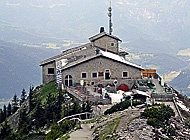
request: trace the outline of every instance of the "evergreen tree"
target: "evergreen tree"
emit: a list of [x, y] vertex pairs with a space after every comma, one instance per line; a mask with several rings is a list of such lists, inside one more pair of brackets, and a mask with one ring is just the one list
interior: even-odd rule
[[[85, 105], [82, 106], [83, 110], [83, 112], [92, 112], [92, 110], [91, 106], [92, 106], [90, 102], [89, 101], [85, 101], [87, 102], [83, 104]], [[84, 106], [84, 107], [83, 108], [83, 106]]]
[[33, 96], [33, 91], [34, 87], [32, 86], [30, 86], [29, 95], [29, 112], [33, 110], [34, 109]]
[[55, 102], [54, 104], [55, 100], [55, 99], [52, 95], [51, 97], [51, 93], [49, 93], [46, 100], [45, 107], [45, 117], [47, 118], [45, 118], [49, 127], [50, 123], [54, 122], [53, 121], [54, 116], [52, 116], [56, 113], [54, 113], [55, 107]]
[[0, 139], [7, 140], [12, 140], [15, 138], [13, 138], [11, 126], [9, 125], [7, 120], [4, 120], [6, 121], [2, 124], [1, 125]]
[[4, 118], [6, 119], [7, 115], [7, 111], [6, 106], [5, 104], [3, 107]]
[[70, 112], [69, 113], [70, 109], [70, 104], [64, 104], [66, 105], [62, 106], [62, 118], [67, 117], [65, 116], [69, 116]]
[[21, 95], [20, 106], [23, 104], [26, 99], [26, 92], [24, 88], [23, 89]]
[[72, 106], [71, 107], [71, 111], [72, 111], [70, 115], [76, 114], [81, 112], [81, 108], [77, 101], [75, 100]]
[[19, 112], [19, 118], [18, 131], [20, 135], [24, 135], [29, 133], [29, 125], [30, 123], [28, 118], [27, 117], [26, 109], [24, 109], [24, 110]]
[[44, 109], [42, 107], [41, 102], [39, 102], [36, 107], [36, 110], [32, 116], [33, 120], [34, 120], [33, 123], [33, 124], [35, 128], [35, 130], [37, 130], [42, 127], [45, 126], [46, 122], [44, 114]]
[[60, 120], [61, 118], [61, 114], [62, 110], [61, 112], [63, 101], [64, 103], [63, 93], [62, 95], [61, 91], [59, 91], [56, 102], [55, 103], [55, 109], [56, 121]]
[[1, 123], [5, 120], [4, 113], [1, 108], [0, 111], [0, 123]]
[[19, 101], [16, 94], [15, 94], [12, 101], [12, 105], [13, 109], [12, 108], [12, 113], [15, 113], [18, 109], [19, 108], [18, 105]]
[[7, 116], [9, 117], [10, 116], [12, 112], [11, 108], [11, 104], [9, 102], [7, 109]]

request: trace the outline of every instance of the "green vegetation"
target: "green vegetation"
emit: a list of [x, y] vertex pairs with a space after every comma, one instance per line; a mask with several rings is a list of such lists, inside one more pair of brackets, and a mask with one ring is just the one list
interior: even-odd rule
[[[121, 102], [113, 106], [109, 109], [107, 109], [104, 113], [105, 115], [115, 113], [113, 112], [121, 111], [127, 109], [130, 105], [131, 107], [131, 103], [128, 101], [124, 101], [122, 102]], [[133, 106], [134, 106], [142, 104], [141, 102], [133, 101]]]
[[55, 140], [66, 133], [66, 132], [70, 131], [70, 130], [75, 128], [76, 124], [76, 121], [66, 120], [62, 122], [58, 125], [59, 124], [57, 124], [51, 127], [51, 133], [50, 131], [46, 137], [46, 140]]
[[[81, 103], [75, 100], [73, 96], [67, 97], [70, 95], [66, 91], [64, 92], [57, 90], [57, 84], [53, 81], [44, 86], [39, 86], [34, 89], [34, 87], [30, 85], [30, 89], [27, 99], [25, 98], [26, 93], [24, 89], [22, 90], [20, 104], [16, 94], [13, 98], [12, 104], [9, 104], [8, 107], [4, 106], [0, 111], [0, 118], [1, 122], [5, 121], [1, 127], [0, 137], [4, 139], [13, 139], [9, 137], [13, 136], [15, 140], [26, 140], [32, 138], [38, 138], [55, 139], [65, 134], [72, 129], [76, 127], [76, 122], [74, 121], [67, 120], [57, 125], [57, 121], [64, 117], [78, 113], [88, 112], [92, 112], [91, 105], [89, 101]], [[13, 122], [13, 129], [9, 124], [11, 124], [12, 119], [14, 120], [17, 115], [18, 118], [18, 127]], [[51, 132], [46, 136], [44, 133], [44, 131], [48, 130], [51, 129]], [[67, 135], [61, 139], [67, 139], [68, 137]], [[80, 117], [82, 118], [87, 116], [85, 115]], [[5, 119], [8, 118], [9, 122]], [[10, 135], [3, 135], [8, 134]], [[14, 127], [14, 132], [13, 130]]]
[[5, 120], [5, 121], [2, 125], [1, 123], [1, 128], [0, 139], [9, 140], [10, 140], [14, 139], [15, 134], [13, 132], [10, 125], [9, 125], [7, 120]]
[[175, 114], [173, 110], [170, 106], [166, 106], [163, 104], [161, 104], [161, 105], [157, 107], [153, 107], [145, 109], [143, 113], [142, 112], [142, 116], [146, 117], [148, 119], [147, 122], [149, 125], [153, 125], [152, 126], [157, 128], [164, 127], [164, 126], [167, 122], [171, 116], [175, 116]]
[[112, 119], [114, 120], [110, 121], [104, 125], [102, 126], [97, 127], [94, 131], [95, 132], [99, 129], [103, 127], [104, 128], [103, 131], [100, 132], [98, 136], [95, 137], [95, 140], [102, 140], [109, 139], [107, 140], [117, 139], [118, 137], [117, 135], [113, 135], [114, 131], [115, 132], [120, 121], [119, 119], [122, 117], [118, 117], [120, 118]]
[[172, 117], [170, 116], [175, 116], [175, 114], [173, 110], [170, 106], [167, 105], [167, 106], [163, 104], [160, 105], [156, 105], [156, 107], [153, 107], [145, 109], [143, 113], [142, 114], [143, 117], [147, 118], [147, 124], [148, 124], [156, 128], [163, 128], [163, 133], [164, 133], [168, 136], [173, 136], [175, 135], [175, 131], [171, 126], [170, 128], [169, 119]]

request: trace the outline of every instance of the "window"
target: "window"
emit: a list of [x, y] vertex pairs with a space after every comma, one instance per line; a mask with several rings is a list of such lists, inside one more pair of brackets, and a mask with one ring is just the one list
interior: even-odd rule
[[111, 43], [111, 46], [114, 46], [114, 43]]
[[95, 72], [96, 73], [92, 73], [92, 78], [97, 78], [97, 73]]
[[87, 78], [87, 73], [82, 73], [81, 76], [83, 78]]
[[65, 85], [68, 86], [72, 86], [72, 76], [70, 75], [66, 75], [65, 78]]
[[54, 68], [48, 68], [48, 74], [54, 74]]
[[123, 72], [123, 77], [128, 77], [128, 73], [127, 72]]
[[91, 85], [94, 85], [95, 83], [96, 82], [91, 82]]
[[109, 70], [105, 70], [105, 80], [107, 80], [111, 79], [111, 75]]

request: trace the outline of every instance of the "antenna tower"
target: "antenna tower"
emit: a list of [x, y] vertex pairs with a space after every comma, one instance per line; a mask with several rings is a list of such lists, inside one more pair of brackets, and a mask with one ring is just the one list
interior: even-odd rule
[[110, 1], [110, 8], [109, 6], [108, 10], [109, 24], [109, 33], [111, 36], [112, 32], [112, 26], [111, 17], [112, 15], [111, 10], [112, 12], [111, 4], [111, 0]]

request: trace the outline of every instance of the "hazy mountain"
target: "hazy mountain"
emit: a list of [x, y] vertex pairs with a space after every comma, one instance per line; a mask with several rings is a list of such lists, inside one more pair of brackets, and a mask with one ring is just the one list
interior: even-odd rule
[[[1, 90], [0, 94], [12, 95], [21, 91], [23, 87], [29, 86], [30, 83], [34, 85], [40, 83], [41, 79], [40, 67], [38, 65], [40, 61], [53, 55], [57, 54], [58, 50], [54, 52], [51, 50], [36, 48], [28, 48], [14, 44], [6, 43], [5, 42], [10, 42], [21, 44], [37, 45], [42, 46], [42, 43], [51, 43], [60, 44], [67, 40], [77, 42], [88, 42], [88, 38], [98, 33], [100, 26], [104, 26], [108, 33], [108, 22], [107, 9], [109, 6], [109, 0], [103, 0], [99, 1], [95, 0], [66, 0], [62, 1], [58, 0], [0, 0], [0, 40], [6, 41], [0, 43], [1, 47], [0, 52], [0, 67], [3, 72], [1, 79], [0, 88]], [[189, 66], [189, 61], [176, 55], [177, 52], [182, 49], [188, 48], [190, 43], [190, 14], [189, 9], [190, 5], [190, 1], [184, 0], [136, 0], [112, 0], [113, 16], [112, 15], [113, 27], [113, 34], [119, 37], [123, 40], [122, 46], [125, 48], [129, 48], [132, 53], [151, 53], [154, 55], [147, 58], [143, 57], [139, 60], [134, 60], [139, 64], [141, 64], [145, 67], [150, 65], [154, 65], [160, 68], [158, 70], [161, 74], [172, 70], [184, 68]], [[8, 89], [13, 91], [6, 90]]]
[[19, 97], [23, 88], [28, 89], [30, 85], [31, 84], [35, 86], [41, 84], [41, 69], [39, 65], [39, 61], [54, 55], [58, 53], [58, 51], [56, 50], [45, 49], [39, 48], [26, 47], [18, 45], [12, 43], [8, 43], [3, 41], [0, 41], [0, 65], [1, 71], [0, 80], [0, 98], [9, 98], [11, 97], [16, 93]]
[[181, 72], [175, 79], [168, 83], [170, 84], [170, 85], [174, 87], [180, 91], [181, 91], [185, 94], [189, 96], [190, 96], [190, 69], [186, 69], [182, 71]]
[[[71, 40], [82, 42], [87, 42], [89, 37], [97, 33], [100, 26], [108, 27], [107, 7], [109, 6], [109, 0], [98, 1], [92, 0], [66, 0], [64, 1], [54, 0], [3, 0], [0, 3], [0, 9], [1, 25], [0, 29], [9, 32], [11, 32], [5, 28], [12, 26], [34, 35], [46, 37], [65, 38]], [[184, 0], [139, 0], [135, 1], [131, 0], [112, 0], [113, 14], [113, 22], [114, 34], [119, 36], [125, 41], [136, 40], [140, 38], [150, 39], [164, 40], [183, 43], [182, 48], [187, 47], [190, 43], [188, 38], [190, 29], [190, 15], [189, 11], [190, 1]], [[0, 34], [2, 39], [7, 38], [7, 42], [9, 40], [7, 36], [4, 32]], [[23, 41], [22, 38], [19, 39]]]

